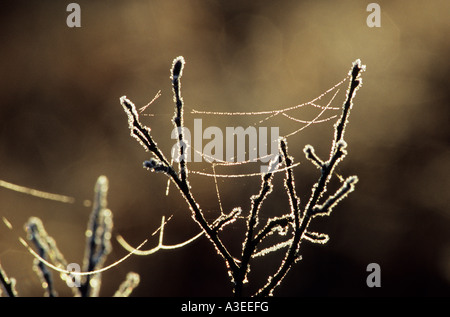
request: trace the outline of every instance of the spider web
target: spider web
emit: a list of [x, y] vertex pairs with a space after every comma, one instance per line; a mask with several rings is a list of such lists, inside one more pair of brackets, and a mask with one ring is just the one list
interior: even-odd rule
[[[340, 90], [340, 87], [349, 79], [346, 77], [312, 100], [300, 104], [279, 109], [260, 111], [238, 112], [214, 111], [206, 111], [194, 109], [190, 109], [190, 114], [208, 117], [249, 117], [258, 120], [251, 125], [256, 127], [267, 121], [280, 117], [292, 123], [293, 128], [288, 132], [279, 137], [287, 139], [314, 125], [327, 122], [334, 119], [339, 115], [340, 107], [332, 106]], [[204, 162], [210, 162], [210, 167], [201, 170], [189, 168], [189, 173], [201, 176], [213, 178], [218, 203], [220, 211], [223, 215], [223, 207], [217, 179], [222, 178], [228, 179], [235, 178], [261, 177], [265, 172], [243, 173], [216, 173], [216, 166], [225, 167], [242, 166], [256, 163], [266, 159], [273, 154], [269, 154], [246, 160], [236, 161], [236, 156], [227, 161], [210, 156], [193, 147], [185, 140], [187, 148], [191, 147], [197, 154], [201, 156]], [[295, 117], [294, 111], [298, 110], [306, 107], [311, 107], [319, 109], [319, 112], [310, 120]], [[156, 116], [153, 114], [145, 114], [143, 113], [155, 100], [161, 96], [161, 90], [154, 97], [145, 107], [139, 108], [141, 115], [152, 116]], [[166, 196], [169, 195], [170, 180], [168, 180], [166, 190]], [[274, 173], [286, 171], [286, 168], [277, 168]], [[288, 168], [296, 168], [301, 163], [297, 163]], [[172, 157], [171, 164], [173, 163], [173, 155]]]

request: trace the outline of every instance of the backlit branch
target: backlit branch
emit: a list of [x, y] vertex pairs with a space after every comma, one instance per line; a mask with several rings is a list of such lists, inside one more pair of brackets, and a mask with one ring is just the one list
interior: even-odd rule
[[[265, 296], [272, 295], [273, 291], [281, 282], [294, 262], [299, 259], [300, 244], [302, 239], [317, 243], [325, 243], [330, 238], [324, 234], [312, 233], [307, 231], [309, 225], [312, 218], [318, 215], [328, 215], [333, 207], [353, 190], [357, 180], [357, 176], [349, 177], [335, 194], [328, 197], [324, 204], [319, 204], [319, 200], [326, 191], [326, 187], [332, 175], [335, 168], [347, 153], [345, 149], [347, 145], [343, 138], [354, 96], [361, 84], [360, 73], [366, 69], [361, 63], [359, 59], [353, 63], [352, 70], [349, 72], [350, 82], [345, 101], [343, 105], [341, 115], [334, 127], [334, 137], [331, 148], [330, 157], [325, 163], [315, 154], [314, 149], [311, 145], [307, 145], [304, 150], [307, 158], [317, 167], [322, 171], [318, 181], [313, 187], [312, 193], [303, 213], [299, 214], [300, 218], [294, 214], [294, 236], [289, 240], [287, 253], [285, 258], [275, 275], [271, 276], [265, 286], [256, 293], [257, 296]], [[290, 181], [290, 176], [287, 175], [286, 182], [290, 199], [291, 208], [295, 207], [293, 200], [295, 201], [294, 192], [289, 188], [289, 184], [294, 184]], [[297, 226], [297, 219], [301, 219], [300, 223]]]
[[[322, 172], [318, 181], [313, 187], [311, 195], [303, 210], [300, 205], [300, 200], [296, 192], [293, 167], [298, 165], [293, 163], [293, 158], [288, 155], [286, 139], [280, 139], [280, 152], [267, 173], [262, 176], [261, 188], [258, 194], [251, 196], [251, 207], [247, 220], [247, 227], [240, 260], [233, 258], [217, 234], [226, 225], [237, 220], [242, 210], [237, 207], [227, 215], [223, 214], [211, 224], [207, 222], [199, 205], [194, 198], [188, 181], [187, 154], [187, 146], [184, 136], [183, 110], [184, 102], [181, 96], [181, 78], [185, 62], [183, 57], [178, 57], [172, 62], [171, 77], [175, 107], [173, 123], [178, 133], [178, 172], [173, 165], [173, 160], [169, 163], [150, 135], [150, 128], [141, 124], [134, 104], [125, 97], [121, 98], [122, 106], [127, 114], [131, 133], [154, 157], [144, 163], [144, 167], [152, 171], [165, 173], [171, 179], [187, 202], [193, 218], [203, 231], [180, 245], [185, 245], [203, 234], [207, 236], [224, 260], [234, 286], [235, 296], [242, 296], [250, 266], [250, 261], [254, 258], [287, 247], [287, 251], [276, 272], [268, 277], [267, 283], [254, 295], [259, 296], [272, 295], [273, 291], [282, 281], [294, 263], [300, 259], [300, 244], [303, 239], [320, 244], [326, 243], [329, 239], [328, 235], [307, 230], [311, 219], [317, 216], [329, 215], [331, 210], [354, 189], [357, 180], [356, 176], [348, 177], [336, 192], [325, 199], [323, 203], [318, 202], [326, 191], [326, 187], [332, 176], [335, 168], [347, 154], [344, 134], [354, 96], [361, 83], [360, 74], [364, 69], [359, 60], [355, 62], [349, 74], [350, 84], [341, 114], [334, 127], [334, 137], [331, 147], [329, 160], [324, 161], [316, 155], [312, 146], [308, 144], [304, 149], [305, 156]], [[262, 229], [256, 230], [259, 225], [258, 217], [264, 201], [272, 191], [272, 180], [274, 173], [280, 171], [279, 165], [284, 162], [285, 168], [285, 189], [288, 197], [290, 212], [280, 217], [268, 219]], [[272, 233], [277, 231], [283, 234], [290, 232], [291, 236], [285, 242], [257, 251], [258, 245]], [[150, 254], [167, 247], [163, 243], [164, 217], [158, 245], [153, 249], [139, 252], [132, 248], [122, 237], [118, 237], [119, 242], [127, 249], [143, 255]], [[337, 91], [326, 107], [322, 108], [322, 113], [328, 109], [337, 109], [329, 106], [337, 94]], [[246, 115], [249, 113], [221, 113], [229, 115]], [[277, 110], [261, 114], [278, 115]], [[213, 114], [216, 112], [205, 112], [193, 111], [197, 113]], [[214, 177], [221, 176], [214, 173]]]

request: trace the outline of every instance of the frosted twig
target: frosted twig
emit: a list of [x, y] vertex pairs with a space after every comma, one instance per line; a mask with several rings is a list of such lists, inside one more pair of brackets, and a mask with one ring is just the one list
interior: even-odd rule
[[129, 272], [126, 277], [126, 280], [120, 285], [118, 290], [115, 292], [114, 297], [128, 297], [134, 289], [138, 286], [140, 282], [140, 278], [139, 274], [133, 272]]
[[317, 205], [313, 208], [312, 213], [313, 216], [320, 216], [329, 215], [333, 207], [337, 205], [339, 201], [346, 197], [349, 193], [353, 191], [358, 180], [357, 176], [351, 176], [346, 179], [343, 183], [341, 187], [337, 190], [335, 194], [331, 196], [321, 205]]
[[291, 245], [292, 243], [293, 238], [292, 238], [288, 240], [263, 249], [258, 251], [259, 252], [254, 253], [252, 257], [254, 258], [264, 256], [270, 253], [281, 249], [287, 247]]
[[[92, 212], [90, 218], [86, 232], [87, 244], [85, 252], [85, 256], [83, 262], [84, 271], [93, 271], [102, 266], [111, 250], [111, 243], [110, 241], [113, 223], [112, 220], [112, 213], [107, 207], [108, 179], [104, 176], [100, 176], [95, 186], [95, 192]], [[81, 296], [86, 297], [97, 296], [100, 288], [101, 278], [99, 274], [94, 276], [88, 275], [80, 287]]]
[[[299, 257], [300, 241], [304, 238], [310, 241], [318, 243], [323, 243], [328, 240], [328, 236], [322, 234], [308, 233], [307, 229], [312, 218], [317, 215], [323, 215], [328, 214], [332, 207], [354, 189], [354, 185], [357, 181], [357, 177], [350, 177], [333, 196], [330, 196], [323, 205], [318, 205], [319, 201], [326, 189], [327, 184], [333, 174], [333, 170], [346, 154], [345, 148], [346, 144], [343, 138], [344, 133], [351, 107], [353, 98], [361, 83], [360, 74], [365, 68], [358, 59], [353, 63], [353, 67], [349, 74], [350, 82], [345, 101], [343, 105], [341, 116], [335, 125], [335, 131], [330, 153], [330, 157], [325, 163], [315, 155], [313, 147], [309, 145], [305, 147], [304, 151], [308, 159], [321, 169], [321, 174], [318, 181], [313, 187], [311, 196], [305, 207], [305, 211], [300, 214], [300, 221], [297, 226], [297, 219], [294, 212], [294, 236], [292, 239], [284, 261], [275, 274], [269, 278], [265, 286], [260, 289], [255, 295], [258, 296], [266, 296], [271, 295], [273, 291], [281, 282], [293, 264]], [[292, 194], [290, 194], [291, 207], [296, 207], [292, 202]]]
[[240, 215], [242, 211], [240, 207], [235, 207], [229, 214], [225, 214], [222, 212], [221, 216], [214, 221], [212, 226], [213, 230], [217, 232], [221, 230], [224, 226], [229, 224], [235, 221]]
[[171, 74], [172, 83], [174, 96], [175, 108], [175, 114], [173, 118], [173, 122], [178, 132], [179, 150], [179, 165], [181, 177], [181, 182], [187, 182], [187, 175], [188, 173], [186, 165], [186, 157], [185, 153], [186, 149], [186, 144], [184, 138], [183, 99], [181, 96], [181, 84], [180, 80], [185, 62], [183, 57], [179, 55], [173, 62]]
[[[13, 278], [9, 278], [0, 263], [0, 282], [3, 289], [7, 296], [12, 297], [17, 297], [18, 295], [16, 290], [15, 289], [15, 279]], [[2, 294], [0, 288], [0, 295]]]
[[[28, 239], [32, 241], [36, 247], [40, 256], [45, 259], [48, 258], [55, 262], [58, 267], [64, 267], [67, 265], [62, 255], [56, 246], [54, 239], [48, 235], [40, 219], [36, 217], [31, 217], [25, 225], [25, 229], [28, 234]], [[41, 280], [41, 284], [46, 291], [46, 295], [50, 297], [58, 296], [55, 292], [51, 272], [47, 268], [44, 263], [36, 259], [35, 258], [34, 265], [37, 272]]]
[[[255, 294], [256, 295], [264, 296], [271, 295], [273, 291], [280, 283], [290, 268], [299, 258], [297, 250], [297, 245], [300, 243], [302, 234], [305, 229], [302, 225], [302, 218], [304, 218], [300, 208], [300, 200], [296, 193], [293, 173], [291, 169], [286, 169], [285, 187], [288, 195], [291, 212], [290, 215], [293, 220], [293, 236], [287, 252], [283, 261], [275, 274], [269, 278], [268, 283]], [[283, 159], [287, 167], [292, 166], [292, 159], [288, 154], [287, 144], [286, 144], [285, 140], [281, 140], [280, 145]]]
[[[259, 244], [265, 238], [270, 234], [272, 233], [275, 228], [285, 228], [293, 222], [293, 217], [290, 215], [283, 215], [285, 216], [269, 219], [269, 220], [266, 225], [258, 234], [254, 239], [255, 243], [255, 244]], [[255, 252], [252, 256], [253, 257], [257, 256]]]
[[254, 239], [254, 231], [258, 223], [258, 214], [263, 202], [272, 191], [273, 187], [272, 183], [273, 173], [272, 171], [277, 170], [280, 163], [280, 157], [277, 155], [277, 159], [272, 161], [272, 165], [269, 169], [269, 172], [263, 175], [259, 194], [251, 196], [251, 209], [247, 221], [247, 228], [245, 240], [243, 244], [242, 254], [240, 268], [238, 272], [234, 277], [234, 281], [235, 285], [234, 290], [235, 296], [242, 297], [243, 285], [247, 279], [247, 275], [249, 270], [249, 262], [259, 241]]

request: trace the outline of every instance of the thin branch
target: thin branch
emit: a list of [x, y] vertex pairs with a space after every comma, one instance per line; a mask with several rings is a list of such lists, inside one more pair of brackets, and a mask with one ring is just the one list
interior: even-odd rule
[[131, 136], [137, 139], [140, 143], [146, 150], [151, 152], [161, 161], [167, 166], [170, 165], [167, 160], [163, 154], [159, 149], [151, 136], [151, 129], [143, 124], [139, 121], [139, 116], [135, 106], [133, 102], [126, 98], [126, 96], [122, 96], [120, 99], [121, 104], [128, 117], [129, 128], [131, 132]]
[[347, 125], [353, 98], [361, 83], [360, 73], [365, 70], [365, 66], [362, 65], [359, 59], [353, 63], [353, 67], [349, 74], [351, 78], [347, 95], [343, 108], [342, 114], [335, 126], [335, 133], [329, 160], [322, 166], [322, 174], [317, 184], [313, 187], [313, 191], [309, 201], [306, 207], [306, 214], [311, 215], [319, 199], [326, 190], [326, 186], [332, 174], [335, 167], [346, 153], [345, 149], [346, 145], [345, 141], [343, 139], [346, 125]]
[[314, 232], [305, 231], [302, 238], [309, 241], [313, 243], [324, 244], [328, 242], [329, 238], [329, 237], [327, 234]]
[[171, 77], [173, 88], [175, 106], [175, 114], [173, 118], [173, 122], [178, 131], [179, 149], [179, 165], [180, 169], [181, 179], [183, 183], [187, 183], [187, 175], [188, 173], [186, 165], [186, 157], [185, 153], [186, 149], [186, 143], [184, 140], [184, 131], [183, 108], [183, 99], [181, 96], [181, 84], [180, 80], [185, 62], [184, 57], [180, 56], [174, 59], [171, 72]]
[[[270, 277], [266, 285], [257, 292], [254, 296], [264, 296], [271, 295], [275, 287], [279, 285], [292, 265], [295, 263], [298, 258], [298, 253], [297, 248], [301, 240], [302, 234], [305, 229], [304, 218], [300, 208], [300, 200], [296, 194], [294, 177], [292, 169], [287, 169], [286, 172], [285, 185], [288, 194], [291, 211], [291, 216], [293, 219], [293, 236], [292, 241], [278, 270], [274, 275]], [[286, 141], [282, 138], [280, 145], [281, 150], [286, 167], [290, 167], [292, 164], [292, 158], [288, 155], [288, 151]]]
[[310, 160], [317, 168], [321, 169], [324, 167], [324, 163], [316, 154], [313, 147], [310, 145], [306, 145], [304, 149], [304, 152], [306, 156], [306, 158]]
[[240, 207], [236, 207], [228, 214], [227, 215], [223, 214], [215, 221], [214, 221], [212, 229], [217, 232], [221, 230], [224, 226], [229, 224], [235, 221], [238, 217], [241, 214], [242, 210]]
[[334, 148], [337, 143], [343, 139], [346, 125], [347, 125], [348, 121], [349, 114], [353, 104], [352, 102], [356, 92], [360, 87], [362, 83], [362, 79], [360, 77], [361, 72], [365, 71], [365, 65], [362, 65], [360, 60], [358, 58], [353, 64], [352, 70], [348, 73], [351, 78], [351, 80], [349, 85], [349, 89], [347, 91], [347, 98], [344, 104], [343, 109], [342, 115], [339, 121], [335, 124]]
[[[18, 295], [16, 290], [15, 289], [15, 279], [13, 278], [9, 278], [4, 270], [0, 263], [0, 282], [7, 296], [8, 295], [10, 297], [17, 297]], [[0, 294], [1, 296], [1, 291]]]
[[331, 196], [321, 205], [317, 205], [313, 208], [312, 212], [312, 216], [322, 216], [329, 215], [333, 207], [337, 205], [339, 201], [346, 197], [350, 192], [354, 191], [355, 185], [358, 181], [358, 179], [355, 175], [346, 179], [343, 183], [341, 187], [337, 190], [335, 194]]
[[258, 213], [263, 202], [272, 191], [273, 187], [272, 183], [273, 173], [272, 171], [277, 169], [279, 163], [279, 156], [277, 156], [275, 161], [273, 159], [269, 168], [269, 172], [262, 177], [262, 182], [259, 194], [251, 196], [251, 209], [247, 221], [247, 227], [246, 238], [243, 244], [241, 263], [240, 268], [234, 278], [235, 285], [234, 290], [235, 296], [238, 297], [242, 296], [243, 286], [247, 279], [247, 275], [249, 271], [249, 262], [257, 244], [254, 240], [254, 230], [258, 223]]
[[257, 245], [277, 228], [285, 228], [294, 221], [292, 215], [283, 215], [285, 216], [273, 218], [268, 221], [266, 226], [258, 233], [254, 239], [255, 246], [256, 245]]

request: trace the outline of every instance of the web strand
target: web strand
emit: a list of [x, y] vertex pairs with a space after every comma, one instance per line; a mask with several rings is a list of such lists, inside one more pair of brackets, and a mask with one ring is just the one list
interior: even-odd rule
[[58, 194], [51, 193], [19, 185], [15, 184], [2, 180], [0, 180], [0, 187], [1, 187], [14, 191], [33, 196], [44, 199], [62, 202], [63, 203], [67, 203], [72, 204], [75, 202], [75, 198], [69, 196]]
[[221, 214], [223, 215], [224, 214], [222, 205], [221, 200], [220, 194], [218, 186], [217, 178], [215, 169], [215, 165], [213, 162], [212, 167], [214, 180], [216, 192], [218, 200], [218, 202]]
[[[214, 174], [198, 171], [196, 171], [190, 170], [190, 173], [196, 174], [198, 175], [210, 177], [231, 178], [237, 178], [250, 177], [261, 176], [265, 174], [266, 173], [258, 172], [253, 173], [237, 174], [220, 174], [212, 173]], [[292, 169], [300, 165], [300, 161], [299, 163], [294, 164], [288, 168], [287, 167], [283, 168], [279, 168], [273, 171], [273, 173], [281, 172], [285, 171], [289, 169]]]
[[[257, 111], [253, 112], [231, 112], [209, 111], [204, 111], [193, 109], [191, 110], [191, 114], [215, 115], [234, 116], [243, 116], [266, 115], [272, 115], [289, 111], [297, 109], [308, 105], [312, 105], [316, 107], [322, 107], [314, 104], [314, 103], [344, 83], [348, 79], [345, 78], [339, 82], [335, 85], [317, 97], [312, 100], [308, 102], [293, 106], [278, 110]], [[334, 110], [339, 110], [340, 108], [334, 108], [328, 108]]]

